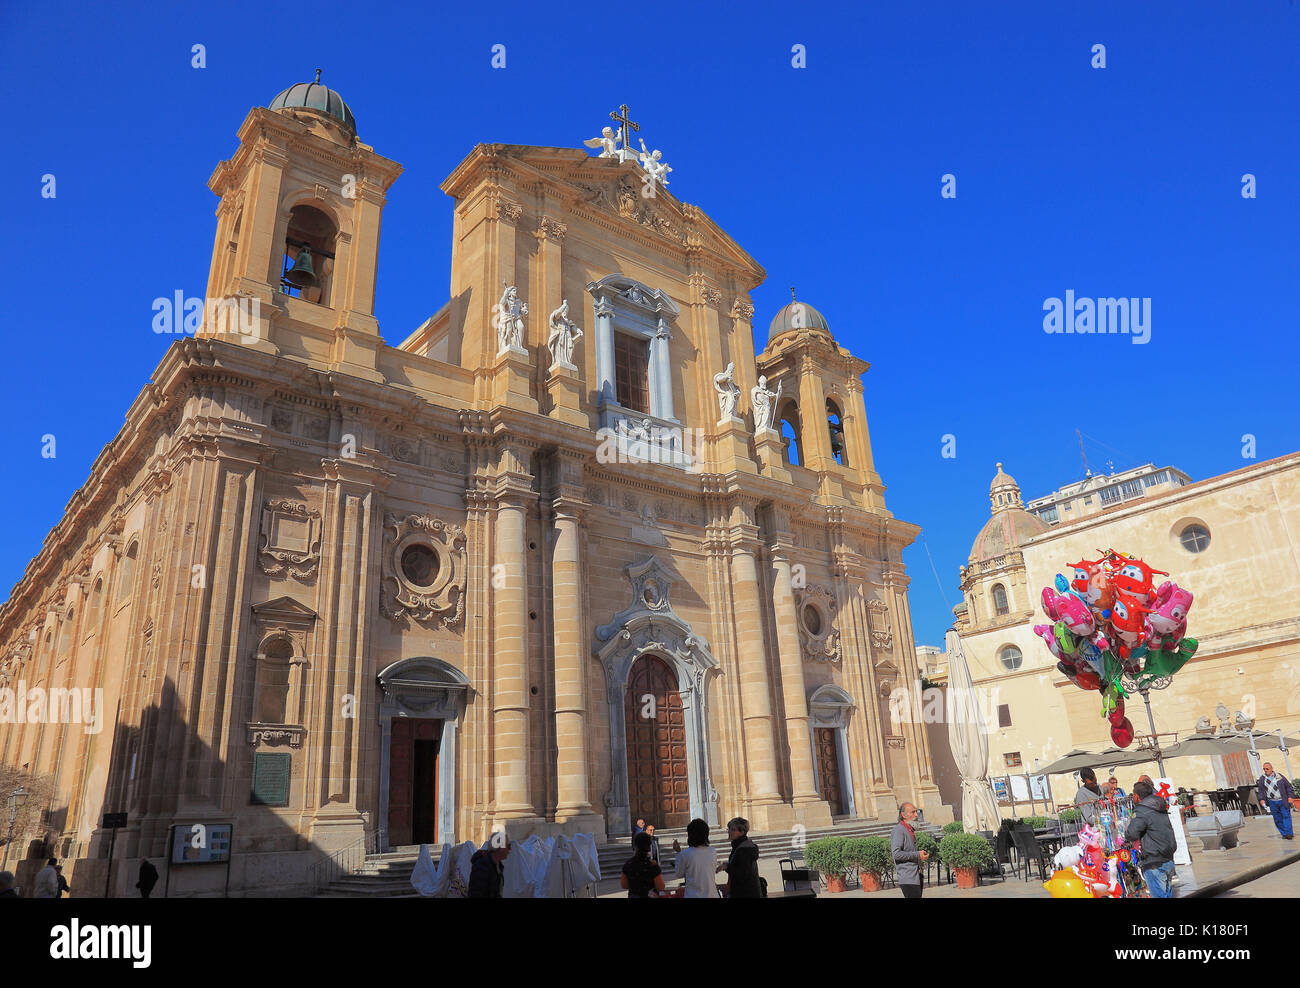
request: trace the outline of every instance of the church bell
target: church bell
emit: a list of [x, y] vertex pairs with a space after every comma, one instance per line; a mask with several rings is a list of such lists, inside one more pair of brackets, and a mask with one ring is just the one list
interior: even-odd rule
[[832, 451], [833, 455], [837, 458], [841, 458], [844, 451], [844, 439], [842, 427], [835, 423], [831, 423], [830, 428], [830, 435]]
[[302, 289], [313, 287], [317, 282], [317, 276], [313, 268], [310, 247], [304, 244], [299, 250], [292, 269], [285, 275], [285, 280], [297, 288]]

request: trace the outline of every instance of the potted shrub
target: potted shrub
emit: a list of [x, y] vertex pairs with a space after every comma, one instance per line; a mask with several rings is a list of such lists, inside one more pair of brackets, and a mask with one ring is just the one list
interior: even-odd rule
[[880, 891], [882, 885], [881, 878], [894, 868], [890, 841], [881, 835], [863, 838], [849, 839], [847, 853], [849, 859], [858, 871], [862, 890], [868, 892]]
[[958, 889], [969, 889], [977, 887], [978, 869], [993, 862], [993, 852], [987, 840], [978, 834], [949, 834], [939, 844], [939, 853], [942, 861], [955, 872]]
[[964, 826], [962, 822], [958, 821], [952, 821], [954, 822], [947, 823], [942, 827], [944, 835], [953, 834], [957, 834], [964, 833]]
[[817, 870], [826, 878], [829, 893], [845, 892], [845, 876], [853, 865], [848, 856], [849, 837], [827, 837], [808, 842], [804, 852], [805, 862], [809, 868]]
[[[923, 831], [916, 831], [916, 842], [918, 850], [927, 852], [931, 861], [935, 861], [939, 860], [939, 842], [931, 833]], [[921, 867], [925, 866], [926, 862], [920, 862]]]
[[1076, 808], [1071, 808], [1060, 811], [1059, 818], [1062, 824], [1071, 823], [1077, 823], [1081, 821], [1082, 815], [1082, 811]]
[[1293, 796], [1290, 801], [1294, 809], [1300, 810], [1300, 776], [1291, 780], [1293, 791]]

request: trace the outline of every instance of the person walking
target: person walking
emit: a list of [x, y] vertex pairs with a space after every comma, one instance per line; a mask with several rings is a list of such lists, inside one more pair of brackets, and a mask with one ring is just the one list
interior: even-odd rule
[[58, 898], [58, 877], [55, 868], [58, 860], [52, 857], [47, 860], [47, 865], [37, 873], [34, 880], [34, 898]]
[[917, 807], [908, 801], [899, 806], [898, 821], [891, 834], [891, 850], [897, 877], [897, 883], [906, 899], [920, 899], [922, 895], [922, 880], [919, 864], [929, 859], [929, 852], [917, 850], [914, 825], [919, 815]]
[[678, 840], [674, 840], [672, 845], [675, 856], [675, 879], [685, 879], [684, 898], [717, 898], [717, 887], [715, 877], [717, 870], [717, 850], [708, 844], [709, 828], [703, 819], [694, 819], [687, 826], [688, 847], [683, 851]]
[[14, 886], [15, 878], [14, 874], [9, 871], [0, 871], [0, 898], [8, 899], [15, 898], [21, 898]]
[[1282, 775], [1275, 773], [1271, 763], [1263, 763], [1263, 773], [1257, 781], [1258, 797], [1260, 803], [1268, 808], [1283, 840], [1293, 840], [1292, 813], [1290, 800], [1295, 797], [1295, 791], [1290, 781]]
[[728, 879], [726, 886], [728, 898], [759, 898], [763, 896], [762, 883], [758, 871], [759, 849], [749, 836], [749, 823], [746, 819], [738, 817], [728, 821], [727, 830], [732, 847], [726, 864], [719, 866], [718, 871], [727, 871]]
[[1174, 833], [1168, 815], [1168, 804], [1166, 799], [1157, 794], [1152, 783], [1144, 779], [1135, 783], [1133, 793], [1138, 802], [1125, 833], [1125, 840], [1140, 842], [1139, 865], [1151, 896], [1155, 898], [1172, 898], [1171, 882], [1175, 873], [1173, 858], [1176, 848]]
[[136, 888], [140, 890], [141, 898], [149, 899], [152, 891], [158, 880], [158, 871], [146, 857], [141, 862]]
[[1095, 772], [1092, 768], [1082, 768], [1079, 773], [1081, 781], [1081, 787], [1075, 794], [1074, 803], [1080, 809], [1083, 821], [1091, 826], [1095, 826], [1097, 819], [1097, 809], [1096, 802], [1105, 798], [1101, 788], [1097, 782]]
[[62, 898], [66, 891], [70, 897], [70, 887], [62, 871], [62, 866], [58, 864], [54, 865], [57, 876], [57, 883], [56, 898]]
[[648, 824], [643, 831], [650, 837], [650, 857], [656, 864], [661, 865], [660, 846], [659, 840], [655, 835], [655, 828], [653, 824]]
[[650, 898], [664, 891], [665, 885], [660, 866], [650, 856], [652, 839], [648, 832], [643, 831], [633, 837], [634, 856], [624, 864], [620, 880], [620, 887], [628, 891], [628, 898]]
[[503, 865], [511, 850], [509, 839], [503, 834], [499, 837], [494, 833], [492, 838], [471, 857], [471, 868], [467, 896], [471, 898], [501, 898], [504, 878]]

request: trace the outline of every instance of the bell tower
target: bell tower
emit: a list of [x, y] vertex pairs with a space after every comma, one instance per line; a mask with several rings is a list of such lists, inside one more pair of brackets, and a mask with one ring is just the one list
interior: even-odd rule
[[[209, 276], [202, 336], [227, 337], [268, 352], [292, 354], [372, 380], [383, 379], [376, 369], [376, 351], [382, 343], [374, 310], [379, 237], [386, 192], [401, 173], [400, 165], [375, 153], [373, 148], [358, 140], [353, 112], [339, 94], [321, 84], [319, 69], [314, 82], [297, 84], [281, 92], [266, 108], [252, 108], [239, 130], [240, 145], [233, 157], [217, 165], [208, 185], [219, 198], [216, 237]], [[213, 318], [231, 303], [245, 318], [243, 334], [234, 337], [228, 318]], [[249, 310], [254, 311], [256, 330], [249, 329]]]

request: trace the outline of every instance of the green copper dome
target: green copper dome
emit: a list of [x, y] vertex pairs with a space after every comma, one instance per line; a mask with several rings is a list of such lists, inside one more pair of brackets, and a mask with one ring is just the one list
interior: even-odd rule
[[319, 80], [321, 70], [317, 70], [315, 82], [295, 84], [278, 95], [268, 104], [268, 108], [274, 110], [302, 108], [313, 110], [334, 118], [355, 135], [356, 130], [355, 119], [351, 110], [339, 93], [321, 84]]

